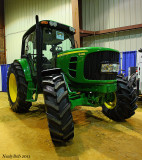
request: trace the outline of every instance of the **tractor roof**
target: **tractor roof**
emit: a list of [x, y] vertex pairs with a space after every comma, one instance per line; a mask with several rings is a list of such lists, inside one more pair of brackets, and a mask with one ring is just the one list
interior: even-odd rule
[[[43, 20], [39, 22], [41, 26], [52, 28], [56, 29], [57, 28], [59, 30], [66, 31], [64, 32], [69, 32], [71, 34], [75, 34], [75, 29], [72, 27], [58, 22], [50, 20]], [[26, 31], [26, 32], [23, 37], [24, 38], [31, 33], [36, 29], [36, 24], [34, 25]]]

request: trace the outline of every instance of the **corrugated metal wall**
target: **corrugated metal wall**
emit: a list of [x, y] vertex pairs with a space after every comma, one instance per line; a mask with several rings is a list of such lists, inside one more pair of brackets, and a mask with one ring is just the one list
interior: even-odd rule
[[40, 19], [41, 20], [45, 19], [49, 19], [57, 21], [72, 26], [72, 11], [71, 0], [5, 0], [5, 28], [6, 34], [5, 32], [6, 38], [6, 46], [7, 64], [12, 63], [14, 59], [19, 58], [20, 58], [22, 37], [26, 30], [32, 26], [35, 22], [35, 15], [38, 14]]
[[[142, 8], [142, 0], [82, 0], [83, 22], [83, 29], [86, 30], [90, 30], [95, 31], [126, 26], [138, 24], [142, 23], [142, 12], [141, 14]], [[137, 29], [139, 30], [134, 30], [114, 33], [103, 35], [88, 37], [84, 38], [83, 45], [84, 46], [93, 46], [108, 47], [117, 49], [120, 51], [130, 51], [142, 48], [142, 29]]]

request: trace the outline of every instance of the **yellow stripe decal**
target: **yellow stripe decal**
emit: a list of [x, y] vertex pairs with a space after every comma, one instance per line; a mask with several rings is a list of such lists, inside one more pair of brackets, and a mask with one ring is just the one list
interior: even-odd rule
[[81, 53], [84, 52], [82, 53], [87, 52], [89, 51], [85, 50], [80, 50], [82, 51], [77, 51], [69, 52], [61, 54], [60, 54], [56, 57], [60, 57], [66, 55], [77, 53]]

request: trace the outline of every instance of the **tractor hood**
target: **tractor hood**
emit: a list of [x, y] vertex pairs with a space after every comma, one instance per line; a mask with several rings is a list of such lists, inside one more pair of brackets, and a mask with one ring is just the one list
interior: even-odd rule
[[81, 55], [85, 55], [89, 53], [103, 51], [110, 51], [118, 52], [120, 51], [116, 50], [110, 48], [98, 47], [83, 47], [81, 48], [77, 48], [70, 50], [69, 50], [59, 53], [57, 57], [68, 56], [68, 55], [72, 56]]
[[63, 72], [65, 76], [67, 82], [72, 84], [77, 87], [79, 85], [81, 86], [81, 90], [82, 89], [87, 86], [92, 86], [92, 84], [97, 85], [109, 84], [116, 83], [116, 80], [117, 72], [109, 73], [111, 72], [103, 73], [102, 70], [102, 65], [105, 64], [113, 64], [118, 66], [119, 62], [119, 51], [113, 49], [100, 47], [84, 47], [82, 48], [78, 48], [59, 53], [57, 56], [57, 67], [62, 69]]

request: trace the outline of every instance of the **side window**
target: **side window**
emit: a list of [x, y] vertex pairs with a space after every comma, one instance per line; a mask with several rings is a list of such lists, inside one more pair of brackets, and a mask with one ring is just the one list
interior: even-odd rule
[[63, 51], [69, 50], [72, 49], [71, 42], [69, 39], [65, 39], [65, 40], [61, 42], [63, 43], [58, 46], [62, 47]]
[[47, 57], [48, 60], [51, 60], [53, 56], [52, 55], [51, 48], [53, 47], [50, 45], [45, 45], [45, 47], [42, 51], [43, 55], [46, 57]]
[[31, 55], [36, 54], [36, 36], [35, 31], [33, 32], [26, 38], [25, 43], [25, 54], [33, 54]]
[[52, 41], [52, 36], [51, 38], [52, 32], [53, 31], [45, 28], [43, 30], [43, 43], [42, 52], [44, 56], [45, 57], [49, 60], [51, 60], [53, 58], [52, 51], [51, 52], [52, 45], [48, 42]]

